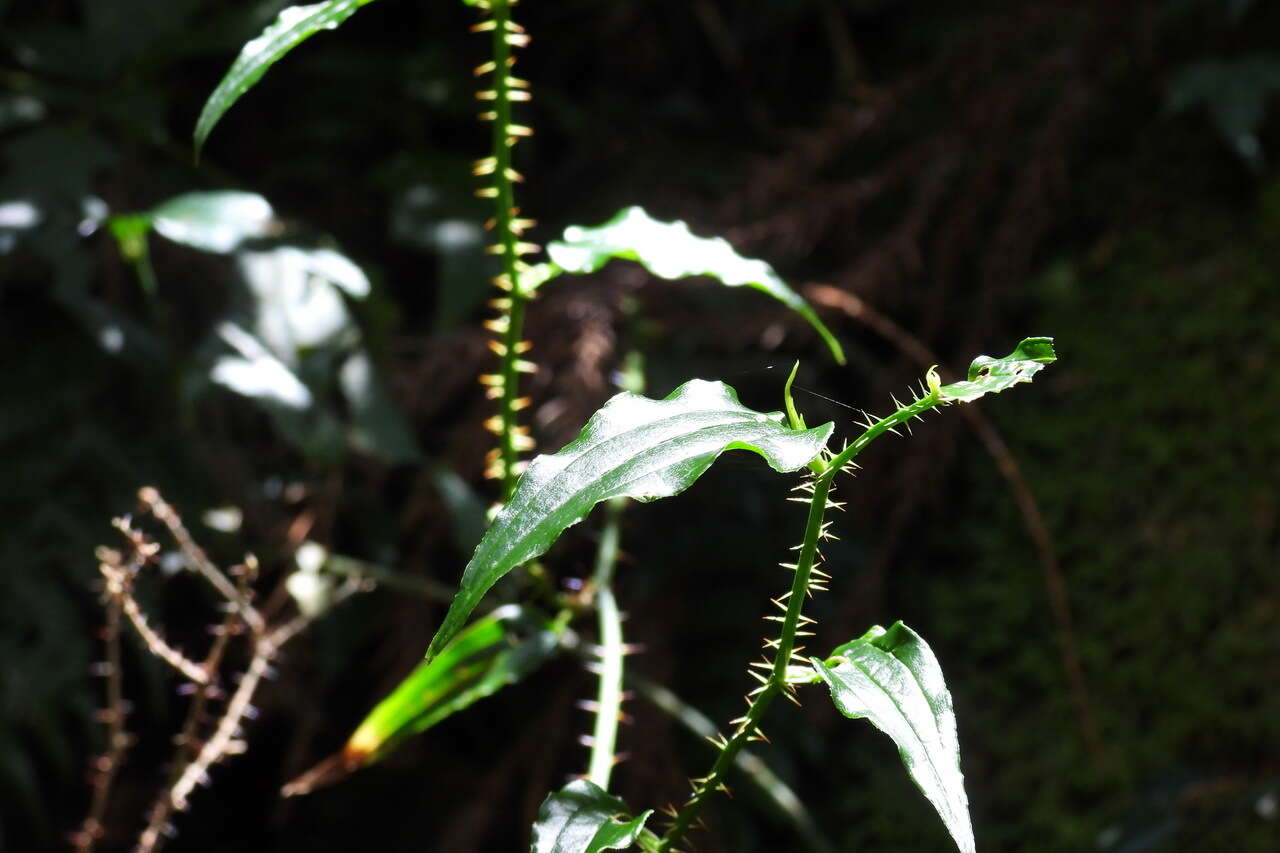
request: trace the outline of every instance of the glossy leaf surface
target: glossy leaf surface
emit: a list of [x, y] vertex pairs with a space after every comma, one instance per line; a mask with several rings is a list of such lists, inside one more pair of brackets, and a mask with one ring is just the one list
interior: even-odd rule
[[195, 147], [198, 152], [217, 122], [236, 101], [257, 83], [271, 66], [304, 40], [321, 31], [334, 29], [371, 0], [330, 0], [319, 3], [289, 7], [281, 11], [276, 21], [267, 27], [261, 35], [245, 44], [236, 60], [205, 103], [194, 132]]
[[616, 497], [631, 497], [643, 501], [675, 495], [687, 488], [726, 450], [750, 450], [762, 456], [775, 471], [784, 472], [800, 469], [821, 452], [834, 427], [831, 423], [801, 432], [785, 426], [780, 413], [763, 414], [741, 405], [733, 388], [721, 383], [693, 379], [660, 401], [629, 393], [616, 395], [592, 417], [578, 438], [557, 453], [535, 458], [517, 485], [515, 493], [484, 536], [465, 569], [458, 592], [426, 654], [429, 660], [453, 638], [485, 593], [509, 570], [545, 552], [565, 529], [581, 521], [597, 503]]
[[959, 761], [959, 750], [953, 706], [938, 661], [924, 640], [900, 621], [887, 630], [877, 625], [860, 638], [836, 648], [826, 661], [814, 657], [810, 661], [815, 671], [827, 684], [836, 707], [849, 718], [866, 718], [895, 742], [908, 773], [937, 811], [962, 853], [972, 853], [976, 850]]
[[548, 624], [540, 623], [519, 607], [505, 605], [468, 627], [434, 660], [421, 664], [384, 700], [373, 710], [348, 741], [344, 751], [347, 757], [366, 765], [375, 761], [406, 737], [424, 731], [454, 713], [518, 680], [545, 661], [558, 648], [558, 637]]
[[990, 393], [997, 393], [1022, 382], [1029, 382], [1045, 365], [1057, 361], [1052, 338], [1048, 337], [1025, 338], [1011, 354], [1003, 358], [979, 356], [972, 361], [966, 380], [941, 387], [941, 397], [945, 401], [970, 402]]
[[528, 675], [559, 649], [559, 636], [550, 624], [518, 606], [510, 605], [497, 609], [461, 632], [436, 659], [421, 664], [372, 710], [348, 740], [341, 752], [294, 780], [283, 789], [286, 795], [304, 794], [317, 787], [332, 783], [354, 770], [378, 761], [408, 737], [425, 731], [446, 718]]
[[804, 317], [825, 341], [838, 362], [845, 360], [841, 345], [804, 299], [787, 285], [765, 261], [741, 257], [724, 238], [702, 238], [693, 234], [685, 222], [663, 222], [653, 219], [643, 208], [629, 207], [619, 212], [613, 219], [598, 227], [570, 226], [561, 240], [548, 243], [547, 252], [553, 264], [567, 272], [580, 273], [594, 272], [614, 258], [637, 261], [655, 275], [667, 279], [709, 275], [727, 286], [749, 286], [770, 295]]
[[603, 850], [626, 849], [636, 843], [652, 810], [648, 810], [634, 818], [629, 818], [627, 806], [621, 799], [612, 796], [587, 780], [578, 779], [547, 797], [540, 808], [532, 833], [531, 853], [596, 853]]

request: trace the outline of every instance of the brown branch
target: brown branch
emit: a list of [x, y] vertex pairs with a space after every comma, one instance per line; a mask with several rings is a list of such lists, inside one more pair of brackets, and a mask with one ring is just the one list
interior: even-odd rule
[[[136, 848], [137, 853], [154, 853], [162, 842], [169, 815], [175, 811], [185, 811], [196, 786], [209, 784], [209, 772], [214, 765], [233, 755], [242, 753], [248, 747], [240, 737], [241, 724], [251, 712], [253, 698], [261, 683], [271, 673], [271, 665], [282, 647], [308, 626], [320, 613], [301, 614], [274, 629], [254, 636], [251, 659], [212, 734], [192, 760], [184, 766], [153, 808], [148, 824], [140, 836]], [[330, 608], [363, 588], [363, 582], [350, 578], [337, 589], [329, 603]]]
[[106, 649], [106, 661], [94, 668], [105, 680], [106, 705], [97, 717], [107, 725], [107, 748], [105, 753], [94, 760], [90, 809], [80, 828], [71, 835], [70, 839], [73, 849], [87, 853], [104, 834], [104, 819], [111, 786], [129, 743], [129, 737], [124, 728], [125, 706], [123, 697], [120, 634], [122, 606], [120, 597], [108, 596], [106, 600], [106, 621], [103, 633]]
[[241, 592], [209, 558], [202, 548], [196, 544], [177, 513], [160, 495], [153, 487], [145, 487], [139, 491], [139, 499], [146, 504], [154, 516], [166, 526], [191, 566], [200, 574], [205, 577], [218, 593], [237, 609], [249, 628], [256, 634], [261, 634], [266, 629], [263, 617], [249, 602], [247, 594]]
[[124, 568], [103, 560], [98, 567], [104, 577], [107, 595], [117, 602], [150, 652], [196, 684], [208, 684], [210, 677], [208, 671], [168, 644], [158, 632], [150, 626], [145, 615], [130, 591], [131, 581], [130, 573]]
[[[976, 405], [965, 405], [960, 409], [1011, 490], [1040, 562], [1051, 609], [1057, 627], [1062, 663], [1078, 715], [1085, 743], [1096, 761], [1105, 761], [1106, 750], [1097, 728], [1076, 639], [1068, 593], [1051, 534], [1039, 506], [1013, 455], [997, 429]], [[830, 286], [816, 284], [805, 287], [805, 295], [814, 303], [837, 309], [872, 329], [923, 368], [938, 364], [938, 358], [921, 340], [857, 296]]]
[[[175, 741], [177, 749], [166, 787], [156, 797], [148, 813], [148, 823], [142, 834], [144, 839], [157, 839], [166, 832], [173, 809], [173, 801], [169, 793], [197, 753], [196, 734], [208, 703], [220, 693], [211, 679], [197, 685], [180, 732]], [[227, 612], [222, 622], [213, 628], [215, 638], [203, 663], [204, 670], [211, 674], [218, 672], [230, 640], [240, 627], [237, 612]], [[256, 573], [256, 560], [248, 559], [238, 573], [234, 569], [241, 592], [247, 595], [249, 583]]]

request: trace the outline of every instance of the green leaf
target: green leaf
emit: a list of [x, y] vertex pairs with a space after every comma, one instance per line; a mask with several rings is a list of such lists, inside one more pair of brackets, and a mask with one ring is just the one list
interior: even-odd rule
[[546, 660], [558, 647], [558, 635], [551, 625], [538, 620], [518, 606], [504, 606], [494, 611], [459, 634], [436, 659], [421, 664], [384, 700], [369, 714], [349, 740], [344, 750], [346, 756], [367, 765], [382, 757], [403, 739], [426, 730], [447, 717], [523, 677]]
[[622, 800], [610, 795], [591, 782], [580, 778], [547, 797], [540, 808], [532, 833], [531, 853], [596, 853], [603, 850], [626, 849], [636, 843], [652, 810], [648, 810], [634, 818], [628, 819], [628, 808]]
[[317, 32], [335, 29], [358, 9], [373, 0], [329, 0], [309, 5], [289, 7], [281, 11], [276, 21], [265, 29], [261, 35], [245, 44], [238, 57], [208, 99], [198, 119], [194, 135], [197, 156], [212, 129], [231, 106], [261, 79], [267, 70], [296, 46]]
[[[225, 254], [233, 251], [248, 239], [270, 236], [276, 228], [273, 209], [263, 197], [253, 193], [234, 191], [191, 192], [177, 196], [143, 214], [158, 233], [172, 241], [204, 251]], [[121, 229], [118, 224], [113, 229], [118, 235]]]
[[937, 811], [962, 853], [972, 853], [976, 850], [959, 761], [959, 750], [952, 701], [936, 657], [921, 637], [899, 621], [887, 631], [877, 625], [860, 638], [836, 648], [826, 661], [810, 658], [814, 670], [827, 684], [837, 708], [849, 718], [866, 718], [895, 742], [908, 773]]
[[724, 238], [702, 238], [695, 236], [683, 221], [665, 223], [654, 219], [640, 207], [629, 207], [619, 212], [613, 219], [598, 227], [569, 226], [561, 240], [548, 243], [547, 252], [553, 264], [567, 272], [580, 273], [594, 272], [614, 258], [637, 261], [655, 275], [667, 279], [707, 275], [728, 286], [748, 286], [764, 292], [803, 316], [826, 342], [837, 362], [844, 364], [845, 358], [841, 345], [804, 299], [787, 285], [766, 262], [739, 256]]
[[986, 356], [977, 356], [970, 366], [967, 380], [942, 386], [940, 390], [942, 400], [946, 402], [970, 402], [990, 393], [997, 393], [1022, 382], [1027, 382], [1046, 365], [1057, 360], [1052, 338], [1048, 337], [1025, 338], [1010, 355], [999, 359]]
[[348, 740], [341, 752], [317, 765], [284, 787], [285, 796], [309, 793], [314, 788], [330, 784], [357, 769], [377, 762], [407, 738], [429, 729], [446, 718], [528, 675], [558, 650], [560, 629], [513, 604], [497, 609], [463, 631], [432, 661], [422, 663], [371, 711]]
[[581, 521], [595, 504], [618, 496], [644, 501], [674, 495], [689, 487], [725, 450], [742, 449], [758, 453], [778, 472], [794, 471], [804, 466], [822, 451], [833, 429], [832, 423], [800, 432], [783, 425], [781, 413], [763, 414], [742, 406], [732, 388], [719, 382], [691, 380], [660, 401], [625, 392], [609, 400], [590, 420], [578, 438], [556, 454], [537, 456], [521, 479], [511, 499], [484, 536], [465, 569], [458, 593], [426, 654], [429, 660], [452, 639], [485, 593], [509, 570], [545, 552], [565, 529]]

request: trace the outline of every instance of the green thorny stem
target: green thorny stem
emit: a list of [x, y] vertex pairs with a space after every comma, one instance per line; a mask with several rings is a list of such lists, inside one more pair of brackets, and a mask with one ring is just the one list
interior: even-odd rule
[[476, 162], [473, 172], [479, 176], [492, 176], [493, 183], [476, 191], [478, 196], [495, 200], [494, 216], [489, 224], [495, 233], [495, 242], [489, 250], [501, 258], [501, 272], [492, 282], [505, 294], [489, 303], [501, 313], [484, 324], [500, 338], [489, 343], [501, 360], [498, 373], [480, 377], [490, 398], [499, 400], [499, 413], [485, 423], [498, 437], [498, 446], [489, 454], [486, 475], [501, 481], [501, 502], [505, 503], [512, 496], [521, 467], [518, 454], [534, 445], [526, 428], [517, 424], [517, 412], [529, 404], [529, 400], [518, 396], [518, 374], [532, 371], [534, 365], [518, 357], [530, 347], [522, 338], [524, 307], [532, 293], [521, 287], [520, 274], [528, 267], [519, 258], [538, 249], [518, 238], [534, 222], [519, 218], [514, 196], [514, 184], [523, 179], [512, 165], [512, 150], [518, 139], [532, 134], [529, 128], [512, 122], [512, 102], [529, 100], [528, 83], [511, 75], [515, 60], [513, 48], [526, 46], [529, 40], [523, 29], [510, 18], [515, 0], [479, 0], [474, 4], [491, 16], [471, 29], [476, 32], [492, 32], [492, 60], [476, 68], [477, 75], [492, 74], [492, 88], [477, 92], [477, 99], [492, 102], [492, 108], [479, 116], [493, 124], [491, 155]]
[[[760, 729], [760, 721], [769, 707], [780, 694], [799, 705], [793, 684], [789, 683], [787, 675], [793, 653], [804, 649], [796, 644], [797, 638], [812, 634], [803, 628], [814, 621], [802, 613], [805, 600], [816, 590], [825, 590], [829, 576], [818, 567], [820, 540], [831, 538], [825, 516], [828, 507], [842, 508], [842, 504], [831, 499], [834, 475], [839, 471], [853, 468], [851, 460], [876, 438], [946, 402], [934, 385], [932, 373], [927, 393], [908, 405], [898, 405], [896, 412], [876, 421], [867, 416], [864, 433], [829, 459], [818, 458], [810, 465], [811, 477], [797, 486], [797, 491], [810, 493], [808, 497], [792, 498], [810, 505], [804, 535], [796, 563], [781, 565], [794, 573], [791, 590], [772, 602], [784, 615], [766, 615], [765, 620], [782, 623], [779, 638], [765, 640], [766, 658], [752, 664], [748, 672], [760, 684], [746, 698], [748, 712], [730, 723], [736, 727], [730, 737], [707, 738], [720, 750], [707, 776], [691, 780], [692, 795], [679, 810], [669, 809], [674, 821], [662, 838], [658, 850], [662, 853], [671, 853], [693, 825], [706, 801], [718, 790], [728, 791], [724, 778], [739, 752], [750, 740], [768, 740]], [[766, 656], [771, 649], [774, 654], [772, 661]]]

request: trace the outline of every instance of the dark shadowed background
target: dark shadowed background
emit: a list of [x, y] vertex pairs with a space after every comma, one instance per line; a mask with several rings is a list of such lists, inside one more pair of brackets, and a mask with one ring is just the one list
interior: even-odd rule
[[[1280, 5], [1248, 0], [1028, 0], [1024, 2], [527, 0], [516, 12], [534, 39], [518, 65], [535, 97], [519, 114], [537, 133], [517, 150], [521, 203], [541, 241], [635, 203], [766, 260], [815, 304], [851, 355], [837, 368], [809, 328], [765, 297], [695, 281], [669, 284], [624, 263], [551, 285], [530, 310], [532, 424], [541, 449], [559, 449], [612, 392], [626, 352], [643, 352], [652, 395], [694, 376], [729, 381], [753, 407], [778, 410], [784, 371], [799, 357], [802, 410], [850, 434], [854, 405], [880, 412], [935, 359], [954, 374], [978, 353], [1005, 354], [1025, 335], [1054, 335], [1061, 358], [1032, 385], [983, 403], [980, 420], [952, 411], [869, 451], [828, 554], [832, 592], [815, 603], [820, 649], [901, 617], [933, 644], [954, 696], [977, 838], [982, 851], [1276, 851], [1280, 832], [1280, 572]], [[101, 747], [96, 545], [118, 543], [110, 518], [133, 510], [140, 485], [160, 487], [218, 561], [257, 554], [270, 590], [305, 540], [419, 580], [456, 584], [474, 523], [445, 486], [495, 497], [482, 472], [491, 406], [472, 377], [487, 370], [485, 204], [473, 198], [469, 162], [487, 152], [488, 129], [476, 122], [472, 69], [487, 57], [462, 3], [382, 0], [297, 49], [225, 116], [196, 165], [189, 138], [201, 105], [240, 48], [287, 4], [275, 0], [0, 0], [0, 849], [60, 850], [89, 807], [88, 764]], [[386, 585], [337, 608], [295, 643], [262, 693], [246, 754], [215, 770], [167, 849], [178, 851], [521, 850], [541, 797], [583, 768], [590, 675], [566, 659], [405, 745], [382, 764], [306, 797], [281, 800], [279, 786], [338, 748], [365, 712], [415, 665], [443, 612], [440, 603]], [[802, 508], [781, 501], [790, 483], [745, 454], [730, 454], [684, 496], [627, 511], [618, 586], [637, 669], [721, 722], [737, 715], [779, 562], [802, 533]], [[207, 254], [152, 236], [149, 283], [102, 223], [192, 190], [245, 189], [270, 200], [292, 244], [342, 249], [372, 280], [369, 297], [339, 304], [334, 335], [358, 341], [378, 379], [379, 405], [359, 407], [336, 386], [288, 421], [215, 379], [226, 316], [290, 310], [261, 300], [278, 255]], [[801, 708], [780, 709], [760, 753], [802, 797], [837, 851], [940, 851], [951, 842], [881, 734], [841, 719], [817, 694]], [[103, 849], [128, 849], [157, 788], [185, 702], [162, 667], [127, 641], [129, 728], [139, 737], [116, 783]], [[710, 758], [707, 746], [637, 699], [614, 788], [633, 805], [679, 800]], [[699, 851], [804, 850], [792, 828], [742, 786], [709, 809]], [[179, 646], [203, 648], [214, 602], [190, 576], [151, 574], [141, 602]], [[596, 526], [591, 520], [556, 546], [557, 581], [590, 574]], [[238, 527], [207, 511], [239, 509]]]

